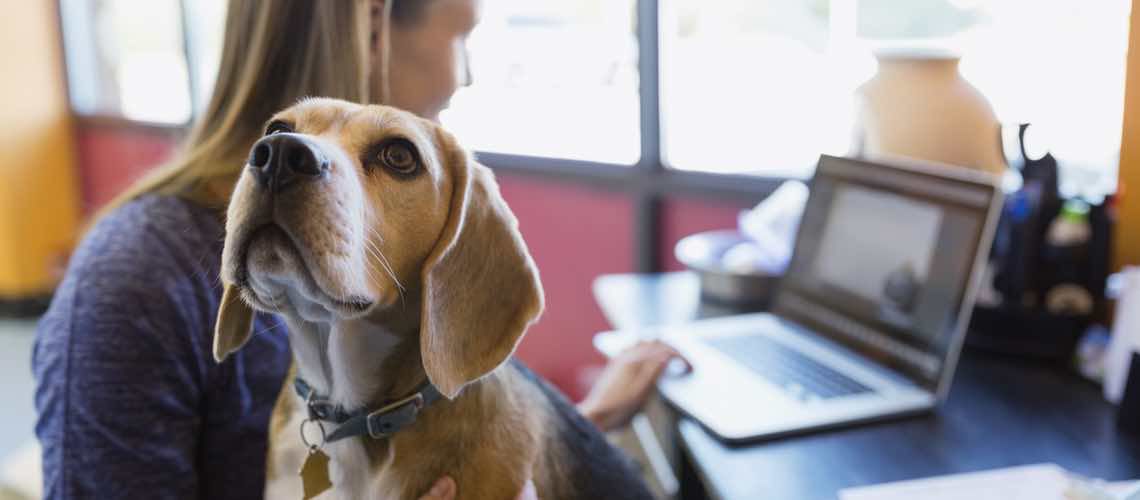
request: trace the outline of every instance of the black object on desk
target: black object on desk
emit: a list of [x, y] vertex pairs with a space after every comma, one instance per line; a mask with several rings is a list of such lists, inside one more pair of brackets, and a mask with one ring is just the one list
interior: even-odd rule
[[[1059, 364], [1068, 364], [1080, 337], [1091, 322], [1107, 313], [1104, 290], [1109, 268], [1113, 220], [1111, 199], [1089, 204], [1079, 198], [1064, 199], [1058, 189], [1059, 164], [1050, 153], [1035, 159], [1026, 154], [1026, 131], [1029, 124], [1021, 124], [1018, 131], [1020, 158], [1010, 158], [1010, 165], [1021, 172], [1024, 183], [1020, 189], [1006, 197], [991, 253], [992, 289], [1002, 298], [999, 305], [978, 305], [973, 312], [967, 344], [980, 350], [1055, 361]], [[1067, 241], [1053, 237], [1055, 223], [1060, 227], [1084, 226], [1089, 233], [1085, 240]]]
[[[1049, 364], [1030, 363], [1017, 359], [968, 351], [963, 354], [949, 398], [936, 414], [847, 428], [745, 446], [727, 446], [691, 420], [682, 418], [676, 430], [685, 463], [681, 475], [683, 493], [706, 491], [712, 496], [725, 499], [835, 499], [838, 491], [847, 487], [1051, 461], [1078, 474], [1112, 480], [1133, 479], [1140, 475], [1140, 442], [1117, 431], [1114, 408], [1103, 401], [1099, 388]], [[678, 323], [711, 313], [698, 302], [699, 288], [696, 278], [681, 272], [661, 275], [612, 275], [599, 278], [593, 291], [614, 328], [634, 329], [662, 323]]]

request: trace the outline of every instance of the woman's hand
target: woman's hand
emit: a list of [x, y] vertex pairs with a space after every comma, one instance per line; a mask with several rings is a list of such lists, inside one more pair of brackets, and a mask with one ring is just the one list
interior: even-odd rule
[[626, 426], [643, 405], [653, 389], [657, 380], [672, 359], [683, 359], [675, 349], [661, 341], [641, 341], [617, 356], [610, 361], [586, 397], [578, 406], [580, 412], [604, 432]]
[[[428, 493], [419, 498], [422, 500], [454, 500], [456, 497], [457, 487], [455, 481], [449, 476], [443, 476], [437, 480]], [[528, 480], [516, 500], [538, 500], [536, 490], [533, 481]]]

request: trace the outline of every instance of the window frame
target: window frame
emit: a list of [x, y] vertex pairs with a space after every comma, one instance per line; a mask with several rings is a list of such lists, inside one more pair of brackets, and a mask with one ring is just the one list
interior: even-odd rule
[[[623, 195], [630, 201], [634, 216], [634, 246], [632, 259], [637, 272], [657, 272], [663, 269], [662, 248], [667, 242], [662, 241], [662, 203], [669, 198], [684, 197], [752, 204], [766, 197], [788, 178], [782, 177], [703, 172], [668, 168], [663, 158], [661, 138], [659, 26], [659, 0], [636, 0], [638, 45], [640, 156], [635, 164], [627, 165], [581, 160], [542, 157], [496, 152], [475, 151], [480, 162], [497, 171], [515, 175], [535, 177], [551, 182], [576, 184]], [[183, 54], [187, 62], [191, 110], [190, 122], [179, 124], [149, 123], [104, 113], [88, 114], [78, 113], [71, 102], [70, 87], [67, 93], [70, 112], [79, 126], [97, 128], [109, 127], [175, 136], [182, 136], [200, 111], [196, 61], [187, 14], [187, 0], [178, 0], [182, 31]], [[64, 44], [62, 0], [56, 1], [60, 30], [59, 37], [65, 66], [67, 61]]]

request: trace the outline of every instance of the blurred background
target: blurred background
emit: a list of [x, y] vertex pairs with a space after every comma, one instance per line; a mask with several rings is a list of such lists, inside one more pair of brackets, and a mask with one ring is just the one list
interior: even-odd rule
[[[1050, 152], [1059, 160], [1061, 193], [1098, 202], [1130, 183], [1140, 187], [1140, 55], [1129, 56], [1130, 0], [552, 0], [484, 0], [483, 20], [469, 41], [474, 85], [461, 90], [441, 120], [498, 173], [503, 192], [516, 215], [543, 277], [549, 309], [521, 346], [520, 357], [573, 396], [580, 398], [603, 359], [590, 345], [592, 334], [610, 328], [590, 293], [593, 280], [602, 274], [682, 270], [672, 251], [682, 237], [699, 231], [735, 226], [738, 213], [762, 200], [786, 179], [809, 179], [820, 153], [841, 155], [859, 148], [857, 90], [877, 73], [876, 51], [894, 47], [938, 46], [961, 55], [960, 74], [984, 96], [1001, 124], [1033, 123], [1030, 155]], [[0, 458], [32, 439], [32, 385], [28, 356], [35, 317], [47, 303], [82, 227], [97, 210], [140, 175], [169, 157], [208, 98], [217, 71], [225, 0], [6, 0], [0, 22], [0, 129], [0, 313], [0, 359]], [[1120, 199], [1115, 266], [1140, 261], [1134, 199]], [[1126, 83], [1136, 87], [1126, 100]]]

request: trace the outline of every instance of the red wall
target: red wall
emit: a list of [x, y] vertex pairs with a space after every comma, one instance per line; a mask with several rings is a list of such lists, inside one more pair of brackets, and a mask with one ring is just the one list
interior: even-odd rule
[[576, 399], [581, 397], [590, 383], [590, 366], [601, 366], [605, 360], [592, 348], [592, 337], [596, 333], [610, 328], [594, 299], [591, 290], [592, 281], [601, 274], [633, 271], [634, 226], [632, 206], [625, 195], [571, 184], [498, 174], [504, 196], [520, 221], [521, 231], [539, 268], [546, 295], [546, 312], [523, 340], [518, 354], [525, 362]]
[[167, 159], [174, 149], [177, 142], [171, 133], [144, 129], [134, 129], [126, 130], [112, 126], [93, 125], [85, 126], [80, 125], [76, 134], [77, 148], [82, 190], [84, 212], [88, 215], [111, 199], [150, 168]]
[[[633, 235], [632, 208], [623, 194], [600, 189], [500, 173], [498, 177], [503, 194], [520, 221], [521, 230], [539, 268], [546, 294], [546, 312], [523, 340], [519, 354], [531, 367], [577, 399], [588, 386], [588, 367], [601, 365], [603, 361], [591, 346], [592, 334], [610, 328], [592, 297], [591, 285], [594, 278], [603, 273], [630, 272], [633, 268]], [[171, 154], [176, 143], [168, 133], [145, 130], [126, 130], [97, 125], [79, 127], [77, 138], [85, 209], [89, 214], [112, 198], [151, 167], [160, 163]]]

